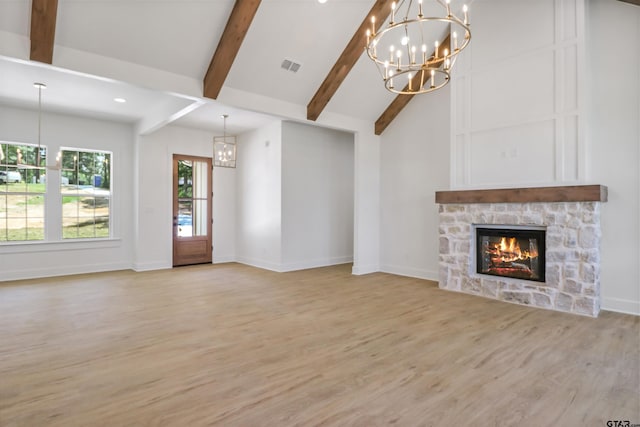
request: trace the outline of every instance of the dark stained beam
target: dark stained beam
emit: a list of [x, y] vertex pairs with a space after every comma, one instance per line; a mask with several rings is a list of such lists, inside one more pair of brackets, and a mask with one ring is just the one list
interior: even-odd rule
[[213, 99], [217, 98], [248, 30], [262, 0], [236, 0], [235, 4], [226, 25], [210, 64], [204, 79], [204, 96]]
[[53, 55], [57, 13], [58, 0], [32, 0], [31, 26], [30, 37], [31, 42], [30, 49], [30, 60], [51, 64]]
[[640, 6], [640, 0], [618, 0], [624, 2], [631, 4]]
[[577, 186], [536, 187], [528, 188], [491, 189], [479, 190], [437, 191], [435, 197], [436, 203], [441, 204], [493, 203], [508, 203], [583, 202], [593, 201], [600, 202], [607, 202], [608, 198], [608, 188], [603, 185], [581, 185]]
[[[398, 94], [392, 102], [377, 120], [375, 123], [375, 130], [374, 128], [375, 135], [381, 135], [384, 131], [400, 112], [402, 111], [415, 95]], [[426, 84], [428, 80], [423, 80], [421, 73], [416, 73], [412, 80], [412, 87], [416, 88], [421, 86], [421, 84]], [[450, 49], [450, 34], [448, 34], [440, 44], [440, 51], [444, 48]], [[409, 83], [404, 87], [404, 91], [408, 91]]]
[[366, 29], [371, 27], [371, 17], [375, 15], [376, 23], [376, 33], [390, 14], [392, 0], [376, 0], [376, 2], [360, 25], [336, 62], [307, 106], [307, 119], [314, 121], [316, 120], [329, 102], [355, 64], [363, 53], [366, 43]]

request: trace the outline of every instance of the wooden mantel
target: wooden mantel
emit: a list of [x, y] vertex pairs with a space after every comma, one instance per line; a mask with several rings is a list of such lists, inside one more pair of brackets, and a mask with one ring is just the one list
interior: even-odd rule
[[557, 202], [607, 202], [607, 187], [602, 185], [579, 185], [577, 186], [537, 187], [531, 188], [517, 188], [474, 190], [446, 191], [437, 191], [435, 197], [436, 203], [443, 204], [499, 203], [534, 203]]

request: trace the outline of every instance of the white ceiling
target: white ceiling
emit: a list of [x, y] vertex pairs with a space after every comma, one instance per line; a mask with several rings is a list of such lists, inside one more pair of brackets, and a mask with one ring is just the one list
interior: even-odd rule
[[[329, 0], [323, 5], [314, 0], [263, 0], [233, 65], [225, 85], [247, 91], [301, 105], [307, 105], [336, 61], [373, 4], [373, 0]], [[286, 57], [303, 64], [297, 74], [283, 70], [280, 65]], [[370, 70], [375, 78], [376, 68], [372, 65]]]
[[[144, 113], [158, 105], [166, 105], [178, 110], [182, 109], [193, 103], [195, 99], [143, 88], [125, 83], [62, 69], [49, 65], [2, 57], [0, 61], [0, 98], [3, 104], [13, 105], [33, 109], [38, 107], [38, 90], [32, 86], [34, 82], [46, 83], [47, 87], [42, 93], [42, 110], [66, 113], [72, 113], [133, 123], [144, 118]], [[127, 103], [116, 103], [113, 98], [125, 98]]]
[[194, 128], [216, 132], [222, 135], [224, 123], [221, 115], [228, 115], [226, 123], [227, 133], [231, 135], [237, 135], [255, 129], [259, 128], [280, 119], [276, 117], [227, 106], [221, 103], [210, 100], [206, 100], [204, 104], [196, 109], [192, 112], [174, 121], [173, 124], [180, 126]]
[[[158, 71], [181, 81], [191, 81], [200, 94], [203, 79], [235, 0], [59, 0], [53, 66], [48, 66], [28, 61], [31, 0], [0, 0], [0, 56], [0, 85], [0, 104], [35, 106], [37, 92], [32, 86], [33, 81], [42, 81], [50, 87], [43, 95], [44, 108], [135, 123], [149, 123], [151, 111], [165, 113], [168, 123], [180, 117], [175, 124], [218, 131], [222, 128], [221, 114], [229, 114], [228, 127], [230, 133], [249, 131], [275, 118], [229, 108], [216, 101], [206, 100], [198, 96], [176, 94], [173, 88], [159, 86], [149, 73], [149, 84], [141, 83], [140, 70]], [[306, 107], [373, 4], [375, 0], [329, 0], [323, 5], [316, 0], [263, 0], [225, 82], [224, 86]], [[385, 91], [375, 66], [363, 55], [325, 110], [374, 122], [393, 99], [393, 95]], [[279, 67], [285, 57], [303, 64], [297, 73], [288, 72]], [[110, 73], [109, 65], [131, 64], [131, 78], [122, 73]], [[107, 76], [117, 75], [121, 81], [76, 72], [72, 70], [90, 70], [92, 74]], [[127, 98], [127, 104], [114, 104], [113, 97]], [[69, 52], [87, 53], [70, 61]], [[59, 61], [68, 69], [56, 68], [56, 57]]]

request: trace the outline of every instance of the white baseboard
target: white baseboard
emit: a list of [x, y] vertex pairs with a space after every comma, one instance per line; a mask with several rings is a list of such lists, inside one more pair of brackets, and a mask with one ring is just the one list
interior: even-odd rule
[[236, 262], [236, 258], [235, 255], [215, 255], [214, 254], [212, 263], [215, 264], [228, 263], [232, 262]]
[[354, 263], [354, 264], [352, 268], [352, 274], [355, 275], [361, 275], [373, 273], [381, 271], [379, 265], [375, 265], [371, 264], [367, 265], [363, 265]]
[[127, 263], [107, 263], [103, 264], [85, 264], [39, 268], [30, 268], [27, 270], [6, 270], [2, 272], [2, 276], [0, 282], [5, 281], [32, 279], [61, 276], [72, 275], [110, 271], [127, 270], [131, 270], [131, 265]]
[[603, 310], [617, 312], [627, 314], [636, 315], [640, 316], [640, 301], [636, 301], [617, 298], [602, 298], [601, 303], [601, 309]]
[[253, 258], [241, 257], [236, 257], [236, 262], [247, 265], [255, 267], [272, 271], [280, 272], [281, 265], [271, 262]]
[[327, 267], [327, 266], [343, 264], [352, 262], [353, 258], [350, 256], [344, 256], [342, 257], [336, 257], [321, 259], [301, 261], [292, 263], [280, 264], [253, 258], [242, 257], [238, 257], [232, 261], [276, 272], [286, 272], [295, 271], [313, 268]]
[[156, 262], [134, 263], [131, 268], [137, 272], [150, 271], [154, 270], [169, 269], [173, 266], [163, 261], [158, 261]]
[[282, 264], [279, 271], [286, 272], [316, 268], [324, 267], [349, 263], [353, 262], [353, 256], [343, 256], [341, 257], [334, 257], [321, 259], [311, 260], [307, 260], [298, 262]]
[[438, 282], [438, 272], [430, 270], [413, 268], [414, 267], [399, 266], [387, 264], [382, 264], [380, 270], [382, 272], [403, 276], [434, 281]]

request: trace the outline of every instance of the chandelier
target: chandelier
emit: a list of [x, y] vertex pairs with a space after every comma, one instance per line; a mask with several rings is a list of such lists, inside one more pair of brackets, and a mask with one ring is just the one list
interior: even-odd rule
[[223, 136], [214, 136], [214, 166], [234, 168], [236, 167], [236, 136], [228, 136], [226, 133], [226, 121], [229, 115], [225, 114], [220, 117], [223, 119]]
[[[376, 65], [384, 81], [386, 89], [396, 94], [417, 94], [431, 92], [444, 86], [450, 81], [450, 73], [457, 56], [468, 44], [471, 38], [468, 16], [468, 8], [466, 4], [461, 8], [462, 18], [453, 13], [450, 1], [437, 0], [429, 10], [423, 10], [423, 0], [402, 0], [392, 3], [390, 20], [386, 28], [376, 32], [376, 16], [371, 16], [371, 29], [366, 30], [366, 51], [369, 57]], [[437, 10], [446, 13], [442, 17], [428, 16], [437, 5]]]

